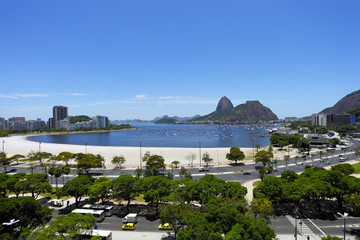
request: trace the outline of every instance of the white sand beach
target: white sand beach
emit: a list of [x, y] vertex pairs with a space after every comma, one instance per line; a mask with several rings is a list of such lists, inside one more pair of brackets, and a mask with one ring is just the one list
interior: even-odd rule
[[[140, 147], [123, 147], [111, 146], [73, 145], [69, 144], [41, 143], [27, 140], [28, 135], [26, 136], [18, 136], [4, 137], [0, 138], [1, 148], [4, 144], [4, 150], [8, 156], [12, 156], [16, 154], [21, 154], [26, 156], [30, 151], [39, 151], [39, 147], [41, 152], [48, 152], [54, 154], [58, 154], [61, 152], [66, 151], [74, 153], [84, 152], [95, 154], [101, 154], [106, 160], [105, 164], [107, 168], [111, 168], [115, 167], [111, 162], [113, 156], [122, 155], [126, 158], [126, 163], [122, 166], [131, 167], [138, 167], [140, 163]], [[155, 154], [163, 156], [167, 165], [176, 160], [180, 162], [179, 166], [189, 166], [190, 161], [185, 157], [191, 153], [195, 154], [197, 158], [193, 161], [194, 166], [199, 166], [199, 154], [201, 150], [201, 155], [206, 152], [209, 152], [210, 157], [214, 159], [212, 165], [223, 164], [228, 164], [229, 162], [225, 157], [230, 148], [171, 148], [141, 147], [141, 156], [145, 155], [145, 152], [149, 151], [151, 155]], [[244, 152], [246, 156], [252, 156], [253, 152], [253, 148], [240, 148]]]

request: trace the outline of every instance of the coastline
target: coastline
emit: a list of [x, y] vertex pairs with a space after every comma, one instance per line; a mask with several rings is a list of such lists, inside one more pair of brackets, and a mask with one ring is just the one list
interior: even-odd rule
[[[148, 150], [152, 155], [156, 154], [164, 157], [166, 165], [170, 165], [172, 161], [178, 161], [180, 162], [179, 166], [187, 167], [191, 162], [185, 158], [190, 153], [197, 155], [193, 163], [194, 167], [198, 167], [200, 165], [199, 156], [201, 150], [201, 155], [206, 152], [209, 153], [210, 157], [214, 159], [213, 163], [210, 165], [227, 164], [231, 162], [226, 159], [226, 154], [229, 152], [230, 148], [186, 148], [164, 147], [141, 147], [109, 146], [80, 145], [49, 143], [41, 142], [41, 143], [28, 140], [27, 138], [33, 136], [39, 136], [36, 134], [31, 134], [27, 135], [20, 135], [0, 138], [0, 143], [4, 146], [4, 150], [8, 157], [10, 157], [16, 154], [21, 154], [26, 156], [30, 151], [39, 151], [39, 147], [42, 152], [48, 152], [56, 155], [63, 151], [67, 151], [73, 153], [85, 152], [95, 154], [101, 154], [105, 159], [105, 166], [108, 168], [113, 168], [116, 166], [110, 162], [114, 156], [123, 155], [126, 160], [124, 167], [138, 167], [140, 164], [140, 151], [142, 157]], [[240, 148], [244, 152], [246, 156], [252, 155], [253, 149], [251, 148]], [[146, 163], [141, 163], [143, 167]]]

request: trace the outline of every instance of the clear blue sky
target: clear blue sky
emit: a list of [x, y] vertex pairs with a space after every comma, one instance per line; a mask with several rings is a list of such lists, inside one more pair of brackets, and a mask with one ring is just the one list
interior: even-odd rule
[[64, 105], [69, 107], [69, 115], [107, 115], [111, 119], [150, 119], [167, 114], [181, 116], [205, 115], [215, 110], [218, 100], [225, 95], [236, 105], [249, 100], [258, 100], [280, 117], [293, 116], [299, 117], [306, 116], [333, 105], [345, 95], [360, 88], [360, 0], [337, 1], [329, 0], [227, 0], [223, 1], [201, 0], [162, 1], [144, 0], [112, 1], [72, 0], [50, 1], [0, 0], [0, 117], [25, 116], [27, 120], [39, 117], [46, 120], [51, 117], [53, 105]]

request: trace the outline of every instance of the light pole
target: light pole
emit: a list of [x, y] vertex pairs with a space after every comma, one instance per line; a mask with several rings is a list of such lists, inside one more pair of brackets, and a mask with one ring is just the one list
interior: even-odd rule
[[199, 141], [199, 154], [200, 164], [200, 168], [201, 166], [201, 141]]
[[142, 154], [141, 149], [142, 145], [142, 141], [140, 141], [140, 165], [139, 165], [141, 169], [142, 167]]
[[295, 209], [295, 235], [294, 233], [295, 240], [297, 240], [297, 231], [298, 233], [297, 224], [297, 219], [299, 216], [298, 211], [299, 210]]
[[254, 137], [252, 137], [252, 141], [253, 149], [253, 162], [255, 160], [254, 157], [255, 153], [254, 152]]
[[39, 154], [41, 151], [41, 140], [39, 143]]
[[3, 152], [5, 152], [4, 149], [5, 140], [3, 140], [2, 149]]
[[219, 161], [219, 154], [218, 149], [217, 151], [216, 149], [217, 153], [218, 167], [218, 172], [220, 172]]
[[348, 213], [344, 212], [344, 214], [342, 214], [338, 212], [336, 213], [339, 214], [342, 218], [343, 216], [344, 221], [343, 230], [343, 239], [345, 240], [346, 238], [345, 239], [346, 235], [345, 237], [346, 234], [346, 230], [345, 232], [346, 228], [346, 218], [348, 217]]
[[88, 142], [85, 142], [85, 154], [87, 154], [87, 148]]

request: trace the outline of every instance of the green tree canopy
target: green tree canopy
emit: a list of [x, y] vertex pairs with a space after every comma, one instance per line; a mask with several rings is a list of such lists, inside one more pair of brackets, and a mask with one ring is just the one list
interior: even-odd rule
[[55, 239], [58, 233], [61, 237], [61, 239], [77, 239], [76, 236], [78, 236], [80, 230], [91, 229], [96, 226], [96, 222], [94, 216], [90, 214], [86, 214], [84, 215], [76, 213], [71, 213], [67, 215], [58, 215], [55, 220], [51, 222], [49, 226], [45, 226], [37, 230], [33, 233], [31, 235], [28, 239], [31, 240], [36, 240]]
[[230, 160], [231, 161], [235, 161], [235, 165], [237, 165], [237, 161], [241, 161], [245, 159], [245, 155], [243, 151], [241, 151], [239, 147], [231, 147], [230, 150], [230, 152], [226, 154], [226, 159]]
[[264, 150], [263, 150], [259, 151], [259, 152], [255, 154], [255, 162], [258, 163], [262, 163], [264, 167], [265, 166], [270, 163], [271, 158], [270, 154], [266, 151]]
[[150, 155], [146, 161], [145, 172], [145, 176], [147, 177], [160, 175], [158, 174], [166, 169], [165, 161], [163, 157], [158, 155]]
[[139, 178], [131, 176], [132, 175], [121, 175], [116, 179], [112, 182], [112, 186], [114, 197], [127, 201], [127, 209], [129, 212], [129, 207], [130, 201], [134, 199], [137, 195], [138, 197], [138, 193], [134, 188], [134, 186], [139, 179]]
[[121, 167], [126, 161], [125, 157], [122, 155], [118, 156], [114, 156], [111, 162], [112, 163], [118, 166], [120, 170], [121, 168]]
[[64, 185], [62, 189], [59, 189], [59, 195], [64, 196], [73, 196], [75, 199], [75, 204], [77, 208], [79, 206], [78, 205], [81, 200], [82, 196], [83, 196], [89, 193], [88, 192], [89, 188], [94, 181], [93, 177], [83, 176], [81, 175], [69, 181]]
[[113, 191], [112, 187], [114, 180], [105, 177], [101, 177], [97, 179], [96, 179], [94, 183], [93, 184], [89, 186], [89, 189], [88, 194], [91, 200], [98, 201], [96, 200], [101, 200], [102, 205], [103, 204], [113, 197]]

